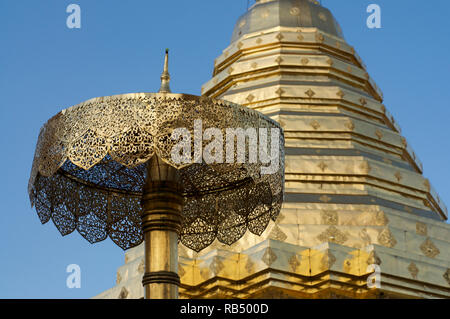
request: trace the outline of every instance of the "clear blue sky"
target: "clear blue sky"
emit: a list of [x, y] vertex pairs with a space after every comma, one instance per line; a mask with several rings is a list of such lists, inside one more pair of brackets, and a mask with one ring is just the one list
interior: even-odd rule
[[[109, 240], [92, 246], [76, 232], [63, 238], [51, 222], [42, 227], [35, 212], [30, 207], [27, 195], [27, 184], [39, 129], [48, 119], [62, 109], [93, 97], [134, 92], [153, 92], [158, 90], [164, 49], [171, 48], [172, 91], [199, 94], [201, 85], [210, 79], [214, 60], [229, 43], [235, 21], [247, 9], [247, 0], [175, 0], [167, 1], [145, 0], [27, 0], [0, 0], [0, 92], [2, 96], [0, 110], [0, 140], [2, 179], [0, 186], [0, 298], [88, 298], [114, 286], [116, 269], [124, 263], [124, 253]], [[431, 181], [445, 202], [450, 205], [449, 177], [450, 53], [450, 1], [386, 0], [322, 0], [323, 4], [331, 9], [342, 26], [347, 41], [354, 46], [366, 64], [371, 75], [385, 94], [385, 103], [402, 128], [405, 136], [424, 164], [424, 173]], [[367, 5], [377, 2], [382, 8], [382, 30], [369, 30], [365, 25]], [[66, 7], [72, 3], [80, 4], [82, 11], [82, 30], [71, 30], [66, 27]], [[66, 266], [73, 263], [80, 265], [82, 272], [82, 289], [66, 289]]]

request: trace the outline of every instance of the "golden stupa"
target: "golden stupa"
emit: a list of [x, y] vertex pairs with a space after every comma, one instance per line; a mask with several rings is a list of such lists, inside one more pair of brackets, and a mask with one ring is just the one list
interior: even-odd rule
[[[422, 166], [384, 105], [382, 93], [370, 77], [355, 50], [344, 39], [339, 25], [330, 12], [314, 0], [258, 0], [237, 22], [231, 43], [215, 61], [213, 78], [202, 87], [202, 95], [234, 102], [269, 115], [284, 127], [286, 142], [286, 196], [280, 216], [260, 237], [248, 233], [234, 245], [228, 246], [216, 242], [206, 250], [196, 253], [180, 245], [179, 272], [181, 279], [180, 298], [450, 298], [450, 225], [446, 224], [448, 211], [428, 180], [422, 176]], [[144, 269], [143, 248], [139, 246], [126, 252], [124, 265], [118, 269], [116, 286], [94, 298], [143, 298], [142, 278]]]

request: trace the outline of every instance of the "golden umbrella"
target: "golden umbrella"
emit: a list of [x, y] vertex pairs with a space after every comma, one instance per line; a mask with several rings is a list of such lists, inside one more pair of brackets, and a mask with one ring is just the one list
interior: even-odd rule
[[178, 274], [178, 241], [197, 252], [209, 246], [215, 239], [230, 245], [240, 239], [247, 230], [258, 235], [262, 234], [271, 219], [275, 220], [279, 213], [284, 196], [284, 136], [281, 127], [274, 121], [258, 112], [229, 102], [185, 94], [172, 94], [169, 87], [168, 56], [167, 50], [160, 93], [137, 93], [95, 98], [64, 110], [53, 117], [42, 127], [38, 140], [28, 190], [31, 202], [43, 224], [51, 219], [63, 236], [76, 230], [92, 244], [108, 238], [125, 250], [145, 242], [145, 273], [143, 279], [146, 298], [177, 298], [180, 281]]

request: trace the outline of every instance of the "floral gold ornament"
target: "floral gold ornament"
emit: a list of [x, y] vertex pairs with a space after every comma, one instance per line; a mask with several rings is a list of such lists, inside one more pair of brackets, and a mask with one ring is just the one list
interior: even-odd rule
[[279, 96], [281, 97], [285, 92], [282, 88], [278, 88], [276, 92], [275, 93]]
[[410, 263], [410, 266], [409, 264], [408, 269], [411, 275], [414, 279], [417, 279], [419, 273], [419, 269], [417, 267], [415, 263]]
[[351, 120], [350, 120], [346, 123], [346, 127], [351, 131], [354, 131], [355, 127], [355, 125], [353, 121]]
[[396, 178], [399, 183], [403, 178], [402, 174], [398, 171], [393, 175], [396, 177]]
[[292, 7], [290, 10], [290, 14], [294, 16], [298, 16], [300, 13], [300, 9], [297, 7]]
[[345, 95], [345, 94], [340, 88], [336, 94], [336, 95], [342, 99]]
[[274, 251], [273, 252], [272, 248], [269, 247], [265, 249], [264, 252], [263, 256], [261, 260], [268, 266], [270, 267], [278, 258]]
[[440, 253], [440, 251], [436, 246], [431, 240], [432, 239], [428, 238], [421, 244], [420, 248], [424, 255], [428, 257], [433, 258], [437, 257]]
[[347, 235], [339, 230], [336, 226], [331, 226], [328, 228], [322, 233], [317, 237], [320, 241], [321, 242], [331, 242], [339, 244], [341, 244], [345, 243], [348, 239]]
[[304, 93], [310, 98], [312, 98], [316, 93], [311, 89], [308, 90]]
[[246, 271], [250, 274], [253, 273], [254, 269], [254, 265], [255, 266], [251, 259], [252, 258], [248, 258], [246, 263], [245, 266]]
[[389, 220], [386, 215], [384, 211], [378, 211], [375, 215], [373, 223], [376, 225], [381, 226], [385, 226], [389, 224]]
[[389, 228], [386, 227], [379, 233], [378, 238], [378, 242], [382, 245], [386, 247], [392, 248], [392, 247], [396, 246], [397, 242], [397, 241], [393, 235]]
[[450, 286], [450, 269], [446, 269], [448, 270], [444, 273], [443, 278], [445, 279], [449, 286]]
[[316, 33], [316, 41], [322, 43], [323, 43], [325, 39], [323, 34], [321, 33]]
[[318, 166], [322, 172], [326, 172], [325, 171], [328, 167], [328, 165], [326, 163], [322, 162], [321, 161], [318, 165]]
[[417, 222], [416, 225], [416, 233], [419, 235], [426, 236], [428, 235], [427, 224], [421, 222]]
[[330, 197], [326, 195], [321, 195], [323, 196], [320, 196], [319, 200], [322, 202], [327, 203], [331, 201], [333, 199], [331, 198]]
[[371, 239], [369, 233], [368, 235], [367, 230], [368, 229], [364, 228], [359, 232], [359, 236], [363, 241], [365, 245], [370, 245], [371, 243]]
[[321, 212], [321, 216], [322, 222], [324, 225], [337, 225], [338, 223], [338, 213], [335, 211], [328, 210], [324, 210]]
[[310, 122], [310, 126], [315, 130], [317, 130], [321, 127], [320, 123], [316, 120], [314, 120]]
[[270, 233], [269, 238], [275, 240], [280, 241], [284, 241], [287, 239], [287, 235], [281, 230], [279, 226], [275, 225], [274, 226], [271, 232]]

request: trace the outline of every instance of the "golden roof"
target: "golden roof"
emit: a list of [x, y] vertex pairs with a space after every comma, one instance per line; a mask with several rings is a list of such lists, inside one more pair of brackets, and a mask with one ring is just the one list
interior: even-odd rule
[[321, 6], [318, 1], [314, 0], [259, 0], [244, 14], [239, 18], [234, 29], [232, 40], [233, 42], [242, 36], [281, 26], [282, 27], [316, 27], [320, 30], [332, 35], [343, 38], [342, 31], [338, 23], [329, 10]]

